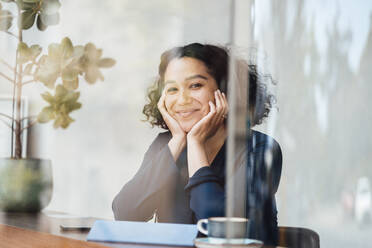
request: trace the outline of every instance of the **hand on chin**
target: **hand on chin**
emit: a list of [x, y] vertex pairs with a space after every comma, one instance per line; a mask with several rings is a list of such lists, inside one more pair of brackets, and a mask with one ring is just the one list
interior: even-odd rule
[[184, 122], [180, 121], [179, 122], [179, 123], [181, 127], [185, 133], [189, 133], [192, 129], [194, 125], [199, 121], [196, 120], [194, 121], [187, 121], [189, 122], [182, 121]]

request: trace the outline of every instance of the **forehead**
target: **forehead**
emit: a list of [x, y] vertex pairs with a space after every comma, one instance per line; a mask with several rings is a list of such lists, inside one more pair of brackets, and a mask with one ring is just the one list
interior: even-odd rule
[[170, 80], [175, 81], [182, 81], [191, 76], [197, 75], [201, 75], [206, 77], [207, 78], [211, 78], [212, 76], [208, 73], [208, 69], [203, 62], [197, 59], [188, 57], [184, 57], [180, 58], [176, 58], [171, 60], [168, 65], [164, 75], [164, 80], [166, 81]]

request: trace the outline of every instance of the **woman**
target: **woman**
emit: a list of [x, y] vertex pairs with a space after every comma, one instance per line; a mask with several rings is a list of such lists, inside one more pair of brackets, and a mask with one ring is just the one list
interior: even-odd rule
[[[196, 223], [199, 219], [225, 215], [225, 141], [227, 136], [226, 117], [228, 110], [226, 95], [226, 86], [229, 55], [225, 49], [217, 46], [194, 43], [183, 47], [176, 47], [162, 54], [158, 79], [148, 93], [149, 102], [144, 108], [143, 112], [150, 123], [169, 130], [158, 135], [146, 153], [141, 167], [132, 180], [125, 185], [113, 201], [113, 211], [116, 220], [148, 221], [156, 214], [157, 222], [186, 223]], [[277, 214], [274, 195], [279, 183], [282, 159], [280, 147], [276, 141], [267, 135], [252, 130], [247, 139], [247, 146], [239, 152], [246, 158], [238, 162], [234, 179], [238, 183], [248, 181], [242, 189], [244, 196], [236, 200], [239, 206], [247, 198], [243, 213], [251, 220], [250, 237], [263, 240], [267, 243], [275, 244], [277, 240]], [[250, 117], [252, 124], [261, 123], [262, 119], [267, 116], [272, 105], [272, 96], [267, 94], [266, 88], [261, 80], [260, 75], [256, 73], [255, 66], [246, 64], [249, 73], [250, 85], [249, 105]], [[265, 166], [265, 158], [269, 151], [271, 155], [270, 166]], [[266, 168], [274, 168], [277, 172], [273, 173]]]

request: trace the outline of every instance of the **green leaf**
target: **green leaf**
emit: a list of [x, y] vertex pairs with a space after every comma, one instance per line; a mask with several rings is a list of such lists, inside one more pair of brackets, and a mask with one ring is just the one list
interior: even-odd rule
[[63, 98], [68, 92], [68, 91], [65, 87], [61, 85], [57, 85], [56, 90], [56, 92], [55, 97], [58, 98], [63, 99]]
[[86, 55], [88, 60], [94, 60], [92, 61], [99, 59], [102, 55], [102, 49], [97, 49], [93, 43], [87, 43], [85, 46], [85, 57]]
[[78, 88], [79, 84], [79, 81], [77, 76], [75, 79], [71, 80], [63, 80], [63, 85], [66, 89], [71, 90], [76, 90]]
[[22, 42], [20, 42], [17, 49], [18, 51], [18, 59], [19, 63], [23, 64], [24, 63], [28, 62], [30, 59], [31, 54], [31, 50], [28, 47], [26, 43]]
[[74, 121], [72, 118], [67, 115], [62, 119], [61, 127], [64, 129], [66, 129], [70, 124], [71, 123]]
[[64, 102], [76, 102], [80, 96], [80, 92], [75, 92], [71, 91], [61, 100]]
[[60, 127], [62, 122], [63, 122], [63, 120], [61, 116], [58, 116], [54, 122], [53, 127], [56, 129]]
[[35, 80], [42, 82], [47, 87], [51, 89], [55, 88], [54, 87], [55, 82], [60, 75], [59, 66], [59, 64], [52, 60], [48, 57], [48, 56], [44, 55], [39, 59], [38, 64], [38, 66], [35, 73]]
[[42, 13], [39, 15], [41, 20], [43, 24], [48, 26], [53, 25], [57, 25], [59, 22], [60, 18], [59, 13], [55, 13], [50, 15], [47, 15], [43, 13]]
[[41, 1], [42, 0], [23, 0], [23, 2], [28, 3], [37, 3]]
[[12, 23], [13, 17], [10, 11], [4, 10], [0, 10], [0, 31], [6, 31], [11, 27]]
[[48, 46], [48, 56], [51, 58], [58, 60], [60, 59], [61, 55], [62, 54], [60, 45], [56, 43], [53, 43]]
[[62, 54], [63, 58], [67, 58], [71, 57], [74, 51], [74, 48], [71, 41], [68, 37], [64, 37], [66, 38], [63, 38], [61, 42]]
[[98, 62], [98, 66], [100, 67], [107, 68], [114, 66], [116, 62], [114, 59], [108, 58], [102, 58], [104, 59], [100, 59]]
[[32, 71], [33, 65], [34, 64], [31, 63], [27, 64], [23, 72], [27, 75], [30, 75]]
[[54, 74], [50, 74], [52, 75], [48, 75], [50, 76], [45, 78], [40, 77], [36, 77], [37, 81], [39, 81], [43, 83], [46, 87], [50, 89], [54, 89], [55, 83], [58, 77], [58, 75]]
[[41, 19], [40, 15], [38, 15], [37, 20], [37, 28], [41, 31], [45, 31], [47, 29], [47, 25], [44, 24]]
[[[77, 77], [69, 76], [65, 78], [62, 77], [63, 86], [68, 90], [76, 90], [78, 88], [79, 84], [79, 79], [77, 75], [75, 76]], [[64, 97], [62, 101], [66, 101], [64, 99], [67, 97]], [[66, 79], [67, 78], [69, 79]]]
[[42, 48], [38, 45], [32, 45], [30, 48], [30, 54], [31, 58], [30, 59], [34, 61], [40, 54], [42, 50]]
[[54, 102], [54, 98], [53, 97], [49, 92], [44, 92], [46, 93], [41, 94], [42, 98], [46, 101], [51, 104]]
[[77, 57], [78, 58], [84, 55], [84, 47], [80, 45], [76, 45], [78, 46], [74, 46], [74, 48], [73, 57]]
[[67, 109], [67, 110], [69, 113], [73, 111], [81, 108], [82, 104], [78, 102], [67, 102], [65, 105]]
[[42, 13], [47, 15], [51, 15], [56, 14], [61, 6], [59, 0], [45, 0], [42, 2], [41, 11]]
[[82, 106], [82, 104], [78, 102], [72, 104], [70, 109], [72, 110], [70, 111], [73, 111], [81, 108]]
[[27, 3], [21, 0], [17, 0], [18, 5], [20, 6], [21, 10], [30, 10], [36, 7], [37, 5], [37, 3]]
[[60, 105], [59, 112], [58, 110], [59, 114], [63, 115], [67, 115], [69, 112], [68, 111], [65, 103], [61, 103]]
[[44, 66], [39, 68], [38, 68], [35, 74], [35, 80], [38, 81], [42, 82], [45, 86], [51, 89], [53, 89], [56, 81], [59, 75], [58, 74], [54, 68], [51, 68], [54, 66]]
[[53, 126], [54, 126], [54, 128], [62, 127], [62, 128], [66, 129], [69, 125], [70, 123], [74, 121], [73, 119], [66, 114], [59, 114], [56, 119]]
[[93, 66], [89, 66], [86, 70], [85, 73], [86, 73], [84, 77], [85, 79], [88, 83], [93, 84], [99, 79], [102, 81], [104, 80], [103, 76], [97, 67]]
[[78, 78], [79, 71], [78, 70], [74, 68], [66, 67], [62, 72], [62, 79], [64, 80], [71, 81], [76, 79], [77, 78]]
[[22, 21], [21, 25], [22, 29], [26, 30], [32, 27], [35, 21], [35, 19], [36, 13], [32, 10], [27, 10], [23, 12], [22, 12], [20, 20]]
[[45, 106], [39, 114], [37, 118], [37, 121], [40, 123], [44, 123], [48, 122], [53, 119], [54, 119], [54, 111], [52, 107], [50, 106], [46, 107]]
[[20, 52], [24, 52], [28, 51], [28, 45], [26, 43], [22, 42], [21, 41], [18, 45], [18, 51]]

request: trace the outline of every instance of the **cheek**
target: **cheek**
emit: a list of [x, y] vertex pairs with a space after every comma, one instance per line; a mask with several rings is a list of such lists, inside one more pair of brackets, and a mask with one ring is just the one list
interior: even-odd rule
[[173, 112], [172, 107], [174, 106], [174, 102], [175, 102], [172, 96], [166, 96], [165, 99], [164, 104], [165, 102], [165, 106], [168, 112], [171, 113]]
[[209, 101], [212, 101], [215, 105], [215, 101], [214, 94], [215, 93], [207, 91], [209, 92], [203, 92], [203, 94], [199, 97], [200, 101], [202, 104], [204, 112], [209, 112]]

